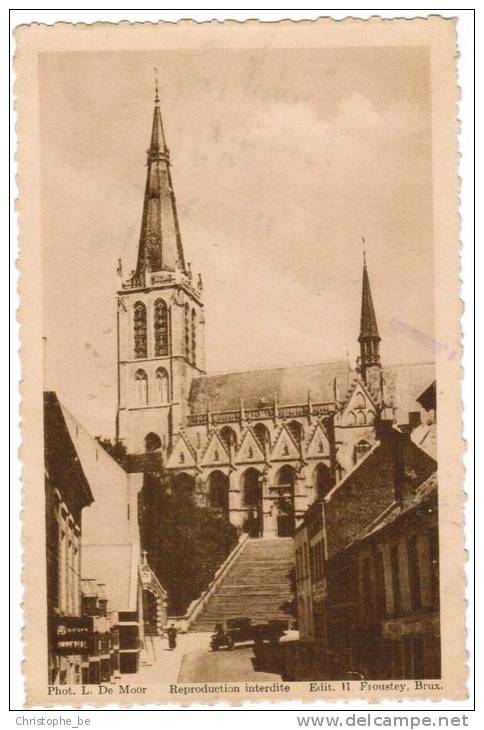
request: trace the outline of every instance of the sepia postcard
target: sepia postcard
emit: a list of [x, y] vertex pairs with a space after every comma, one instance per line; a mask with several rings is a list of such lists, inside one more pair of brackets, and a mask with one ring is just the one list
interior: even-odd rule
[[15, 36], [22, 402], [24, 645], [27, 707], [94, 707], [174, 704], [356, 700], [451, 700], [467, 698], [464, 610], [463, 453], [461, 410], [457, 41], [455, 20], [432, 17], [409, 20], [321, 20], [312, 22], [104, 23], [18, 26]]

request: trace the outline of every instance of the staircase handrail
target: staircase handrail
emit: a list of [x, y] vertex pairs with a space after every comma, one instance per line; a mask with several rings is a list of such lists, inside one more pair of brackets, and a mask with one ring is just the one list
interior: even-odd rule
[[228, 571], [235, 559], [238, 555], [249, 538], [249, 534], [245, 533], [240, 536], [237, 544], [225, 560], [219, 567], [215, 573], [213, 579], [199, 597], [193, 600], [189, 605], [186, 612], [183, 616], [173, 616], [168, 618], [169, 622], [176, 622], [180, 631], [185, 632], [203, 609], [210, 598]]

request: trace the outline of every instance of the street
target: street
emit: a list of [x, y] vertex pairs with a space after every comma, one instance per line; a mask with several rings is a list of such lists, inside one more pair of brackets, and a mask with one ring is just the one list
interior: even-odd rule
[[186, 634], [179, 634], [177, 638], [177, 646], [173, 651], [169, 651], [166, 639], [158, 637], [149, 638], [141, 657], [140, 669], [136, 677], [137, 682], [141, 684], [173, 683], [178, 682], [189, 683], [235, 681], [273, 681], [281, 678], [278, 674], [255, 670], [253, 663], [253, 648], [251, 644], [237, 646], [232, 650], [224, 649], [214, 652], [210, 649], [210, 632], [191, 632]]
[[182, 660], [178, 679], [179, 683], [202, 682], [219, 682], [226, 681], [231, 682], [251, 681], [249, 682], [279, 680], [280, 676], [276, 674], [255, 671], [253, 664], [254, 655], [252, 644], [236, 646], [233, 650], [223, 649], [215, 652], [209, 651], [199, 651], [186, 654]]

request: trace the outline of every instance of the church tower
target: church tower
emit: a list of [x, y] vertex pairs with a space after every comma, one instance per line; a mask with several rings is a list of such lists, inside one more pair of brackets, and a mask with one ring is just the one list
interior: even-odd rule
[[380, 400], [381, 396], [381, 381], [380, 338], [375, 314], [366, 262], [366, 257], [363, 253], [363, 270], [360, 333], [358, 339], [360, 346], [360, 355], [358, 359], [358, 369], [365, 383], [369, 388], [372, 394]]
[[115, 436], [127, 446], [129, 454], [160, 449], [167, 450], [185, 422], [188, 395], [192, 379], [204, 373], [204, 320], [201, 277], [194, 283], [190, 265], [185, 260], [172, 181], [170, 157], [165, 138], [158, 94], [156, 90], [150, 145], [147, 154], [147, 173], [136, 268], [118, 291], [117, 331], [118, 335], [118, 404]]

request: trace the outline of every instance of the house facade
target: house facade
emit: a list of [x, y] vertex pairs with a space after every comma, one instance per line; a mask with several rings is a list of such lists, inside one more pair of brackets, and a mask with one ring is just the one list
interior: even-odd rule
[[438, 509], [436, 459], [414, 441], [422, 437], [400, 429], [391, 422], [379, 422], [377, 441], [350, 473], [322, 500], [312, 505], [305, 514], [295, 536], [298, 623], [301, 641], [310, 643], [308, 653], [319, 656], [319, 666], [323, 676], [338, 678], [348, 675], [407, 679], [440, 676], [439, 572]]
[[52, 684], [81, 684], [83, 667], [87, 661], [84, 653], [59, 642], [57, 637], [66, 637], [67, 625], [82, 621], [82, 607], [81, 545], [82, 529], [82, 514], [93, 501], [92, 491], [81, 467], [64, 421], [60, 404], [54, 392], [45, 392], [44, 397], [44, 442], [45, 490], [47, 611], [48, 631], [48, 681]]
[[151, 569], [141, 548], [138, 515], [138, 495], [143, 483], [143, 474], [126, 472], [83, 427], [59, 401], [54, 392], [44, 394], [45, 432], [47, 575], [49, 638], [49, 684], [96, 684], [109, 681], [114, 675], [137, 672], [146, 634], [158, 634], [167, 621], [167, 595]]

